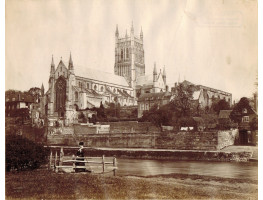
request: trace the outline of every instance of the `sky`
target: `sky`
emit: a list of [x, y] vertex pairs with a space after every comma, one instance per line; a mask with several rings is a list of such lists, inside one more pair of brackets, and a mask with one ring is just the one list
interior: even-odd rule
[[184, 80], [232, 93], [234, 101], [244, 96], [251, 97], [256, 89], [255, 85], [258, 67], [258, 22], [257, 1], [251, 0], [169, 0], [156, 1], [152, 0], [62, 0], [7, 0], [6, 4], [5, 39], [5, 89], [27, 90], [32, 87], [41, 87], [42, 82], [47, 89], [52, 54], [57, 65], [62, 57], [63, 62], [67, 65], [71, 53], [76, 71], [82, 71], [88, 68], [114, 73], [115, 30], [117, 23], [120, 35], [124, 36], [127, 29], [128, 35], [133, 22], [135, 34], [139, 35], [142, 27], [144, 38], [144, 43], [146, 74], [152, 74], [154, 62], [157, 64], [157, 68], [162, 69], [165, 65], [168, 85], [173, 86], [175, 82]]

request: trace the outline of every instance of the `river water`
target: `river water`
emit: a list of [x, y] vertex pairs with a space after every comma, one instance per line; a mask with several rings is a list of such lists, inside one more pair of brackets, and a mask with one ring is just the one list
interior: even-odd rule
[[143, 176], [163, 174], [177, 173], [186, 174], [194, 174], [201, 175], [214, 176], [226, 178], [234, 178], [245, 179], [258, 180], [258, 166], [256, 162], [249, 162], [245, 163], [237, 162], [219, 162], [197, 161], [186, 161], [156, 160], [134, 159], [122, 159], [118, 158], [117, 161], [118, 170], [116, 171], [116, 175], [132, 175]]

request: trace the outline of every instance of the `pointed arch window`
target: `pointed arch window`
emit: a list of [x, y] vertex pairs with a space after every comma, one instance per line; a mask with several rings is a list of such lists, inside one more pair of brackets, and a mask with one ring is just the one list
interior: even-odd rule
[[127, 47], [126, 52], [126, 58], [129, 59], [129, 49]]
[[121, 61], [123, 58], [123, 49], [121, 49]]
[[78, 92], [75, 92], [75, 101], [78, 101]]

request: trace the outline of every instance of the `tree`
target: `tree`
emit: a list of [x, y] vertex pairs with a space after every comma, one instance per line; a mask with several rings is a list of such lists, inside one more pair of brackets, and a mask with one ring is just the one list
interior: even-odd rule
[[252, 131], [258, 130], [258, 117], [254, 117], [256, 118], [253, 118], [251, 122], [250, 121], [249, 125]]
[[19, 170], [30, 169], [34, 169], [38, 168], [42, 165], [40, 164], [45, 164], [47, 161], [48, 156], [49, 152], [49, 149], [44, 147], [41, 145], [37, 144], [32, 141], [22, 137], [23, 136], [15, 135], [7, 135], [6, 138], [6, 171], [14, 170], [21, 171]]
[[230, 109], [230, 105], [229, 104], [225, 99], [222, 99], [218, 101], [214, 101], [212, 104], [212, 108], [218, 115], [220, 111], [221, 110], [228, 110]]
[[11, 114], [12, 116], [21, 118], [22, 122], [23, 125], [24, 123], [24, 121], [29, 118], [29, 109], [27, 108], [19, 108], [21, 109], [14, 110], [12, 114]]
[[243, 109], [247, 109], [249, 112], [251, 109], [251, 107], [250, 107], [248, 98], [244, 97], [242, 97], [239, 102], [235, 105], [231, 113], [230, 114], [230, 119], [237, 123], [240, 123], [242, 121], [242, 117], [243, 113], [242, 114]]
[[105, 117], [106, 119], [105, 110], [105, 109], [102, 103], [101, 101], [100, 106], [97, 110], [97, 114], [98, 118], [104, 119]]
[[175, 88], [174, 97], [172, 101], [171, 100], [172, 107], [177, 117], [178, 118], [183, 117], [187, 117], [191, 116], [192, 112], [191, 113], [192, 109], [193, 101], [192, 103], [193, 97], [194, 87], [191, 85], [185, 85], [181, 83]]
[[141, 119], [142, 121], [146, 121], [151, 122], [158, 127], [160, 127], [163, 125], [171, 125], [172, 123], [173, 113], [171, 109], [170, 108], [171, 105], [169, 104], [163, 106], [159, 108], [157, 104], [155, 104], [155, 105], [151, 107], [149, 111], [145, 111]]

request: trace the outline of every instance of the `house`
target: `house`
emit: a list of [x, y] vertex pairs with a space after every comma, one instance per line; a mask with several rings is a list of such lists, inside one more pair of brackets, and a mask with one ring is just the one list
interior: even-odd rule
[[142, 117], [143, 116], [143, 112], [146, 111], [151, 110], [149, 109], [155, 105], [158, 105], [158, 107], [168, 104], [170, 101], [172, 96], [170, 92], [160, 92], [158, 93], [147, 93], [141, 94], [141, 95], [138, 99], [138, 118]]

